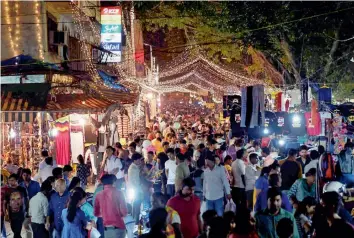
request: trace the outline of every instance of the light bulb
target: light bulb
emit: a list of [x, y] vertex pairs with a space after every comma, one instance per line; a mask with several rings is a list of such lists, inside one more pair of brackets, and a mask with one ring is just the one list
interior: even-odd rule
[[16, 136], [16, 135], [15, 131], [11, 128], [10, 133], [9, 134], [10, 138], [15, 138]]
[[286, 145], [285, 144], [285, 140], [284, 139], [280, 139], [279, 142], [278, 142], [280, 146]]
[[51, 131], [51, 133], [52, 137], [56, 137], [58, 134], [58, 129], [57, 128], [53, 128]]
[[269, 132], [268, 128], [265, 128], [264, 130], [264, 134], [269, 134]]
[[300, 122], [301, 118], [300, 119], [299, 115], [295, 114], [293, 117], [293, 122], [295, 123]]

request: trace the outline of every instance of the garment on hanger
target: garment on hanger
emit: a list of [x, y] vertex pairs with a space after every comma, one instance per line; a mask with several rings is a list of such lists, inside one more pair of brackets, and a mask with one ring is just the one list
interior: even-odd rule
[[241, 108], [240, 106], [242, 102], [242, 100], [240, 96], [237, 97], [239, 104], [237, 105], [234, 106], [236, 107], [233, 107], [230, 113], [230, 120], [232, 135], [232, 137], [240, 137], [244, 135], [244, 128], [241, 127]]
[[241, 101], [242, 99], [241, 104], [241, 127], [246, 127], [246, 120], [247, 104], [247, 88], [243, 88], [245, 87], [241, 88]]
[[323, 102], [327, 104], [331, 104], [332, 96], [332, 89], [327, 87], [321, 87], [318, 92], [318, 99], [320, 103]]
[[274, 131], [277, 135], [284, 134], [286, 135], [287, 134], [290, 132], [290, 128], [289, 123], [290, 123], [289, 118], [289, 114], [286, 112], [275, 112], [276, 117], [276, 126], [274, 126]]
[[276, 108], [274, 109], [278, 112], [279, 112], [283, 111], [281, 110], [282, 106], [282, 94], [283, 94], [282, 92], [278, 92], [276, 95], [275, 104]]
[[306, 122], [305, 117], [303, 113], [291, 113], [289, 114], [290, 122], [290, 131], [292, 135], [297, 136], [302, 136], [306, 134]]
[[332, 118], [332, 114], [329, 112], [320, 112], [319, 115], [320, 113], [321, 127], [321, 131], [320, 136], [326, 136], [326, 119], [330, 119]]
[[[321, 119], [313, 120], [312, 113], [308, 112], [305, 113], [306, 124], [307, 134], [310, 136], [317, 136], [321, 134]], [[319, 113], [317, 111], [318, 116], [316, 117], [320, 117]]]
[[71, 145], [71, 154], [72, 162], [75, 163], [79, 163], [78, 158], [77, 160], [78, 155], [84, 155], [84, 145], [83, 132], [81, 131], [72, 132], [70, 134], [70, 138], [71, 142], [70, 147]]

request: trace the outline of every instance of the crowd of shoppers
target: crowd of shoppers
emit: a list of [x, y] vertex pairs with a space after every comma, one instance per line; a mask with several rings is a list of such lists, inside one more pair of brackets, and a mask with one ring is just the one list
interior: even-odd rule
[[[303, 145], [298, 149], [289, 149], [284, 159], [272, 157], [271, 148], [265, 147], [261, 148], [259, 141], [245, 141], [241, 138], [228, 138], [225, 127], [210, 117], [193, 121], [179, 117], [163, 117], [155, 120], [144, 137], [131, 138], [126, 147], [118, 143], [107, 147], [102, 163], [92, 199], [87, 199], [90, 195], [86, 193], [90, 172], [82, 156], [77, 157], [79, 162], [75, 172], [71, 165], [66, 165], [61, 169], [44, 150], [38, 172], [33, 178], [30, 169], [22, 169], [19, 177], [16, 173], [12, 173], [5, 184], [2, 179], [2, 199], [1, 220], [8, 219], [15, 238], [21, 237], [21, 229], [32, 230], [33, 238], [50, 237], [59, 238], [90, 237], [95, 230], [103, 237], [109, 238], [142, 237], [212, 238], [269, 237], [275, 238], [306, 237], [354, 237], [353, 219], [344, 207], [342, 196], [334, 191], [323, 193], [318, 192], [321, 185], [318, 179], [325, 171], [318, 166], [322, 158], [330, 158], [321, 146], [309, 152], [308, 147]], [[349, 141], [338, 159], [337, 168], [342, 172], [336, 179], [350, 183], [354, 175], [353, 143]], [[149, 211], [148, 222], [144, 222], [145, 211]], [[142, 226], [149, 228], [146, 233]]]

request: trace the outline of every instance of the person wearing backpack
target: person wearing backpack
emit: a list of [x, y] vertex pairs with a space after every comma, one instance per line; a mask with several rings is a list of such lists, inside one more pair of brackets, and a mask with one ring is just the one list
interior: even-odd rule
[[204, 160], [198, 159], [196, 165], [197, 165], [197, 169], [191, 173], [190, 177], [193, 179], [196, 184], [194, 193], [202, 202], [203, 200], [203, 189], [204, 169], [205, 164]]

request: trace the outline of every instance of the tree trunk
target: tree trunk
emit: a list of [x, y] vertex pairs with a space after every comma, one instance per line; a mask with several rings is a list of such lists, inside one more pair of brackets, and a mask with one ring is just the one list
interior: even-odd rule
[[339, 27], [335, 33], [335, 40], [333, 41], [331, 49], [329, 53], [329, 57], [327, 58], [327, 62], [324, 68], [323, 74], [322, 77], [324, 81], [326, 81], [326, 77], [330, 71], [331, 65], [333, 62], [333, 58], [334, 54], [336, 51], [338, 47], [339, 43], [338, 38], [339, 40], [340, 27], [339, 25]]
[[291, 51], [289, 46], [288, 41], [287, 41], [285, 36], [282, 36], [280, 42], [281, 47], [285, 55], [290, 63], [292, 70], [293, 73], [296, 80], [296, 84], [300, 84], [301, 82], [301, 78], [300, 73], [296, 64], [293, 53]]

